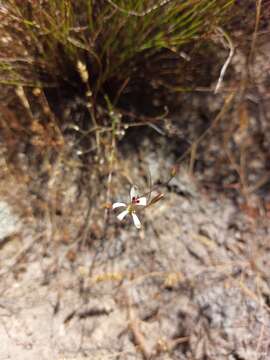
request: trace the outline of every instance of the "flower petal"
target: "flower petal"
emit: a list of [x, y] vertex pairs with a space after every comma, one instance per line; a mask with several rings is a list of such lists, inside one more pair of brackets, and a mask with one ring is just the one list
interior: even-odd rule
[[125, 203], [117, 202], [113, 204], [112, 207], [114, 209], [118, 208], [119, 207], [126, 207], [127, 205]]
[[118, 220], [122, 221], [129, 212], [128, 210], [125, 210], [122, 212], [117, 216]]
[[132, 201], [133, 199], [138, 197], [138, 193], [137, 188], [136, 186], [132, 186], [130, 190], [130, 200]]
[[139, 229], [141, 228], [141, 223], [138, 217], [135, 213], [132, 213], [132, 216], [134, 224], [138, 230]]
[[137, 205], [146, 206], [147, 202], [147, 198], [145, 197], [141, 197], [137, 199], [136, 204]]

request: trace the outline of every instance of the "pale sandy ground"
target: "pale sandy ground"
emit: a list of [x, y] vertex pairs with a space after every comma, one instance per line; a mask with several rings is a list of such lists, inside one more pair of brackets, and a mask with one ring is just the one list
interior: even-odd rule
[[[57, 360], [66, 359], [141, 359], [145, 358], [160, 359], [266, 360], [270, 358], [270, 284], [269, 223], [261, 221], [257, 223], [238, 212], [230, 200], [216, 196], [211, 199], [207, 193], [199, 192], [193, 179], [183, 172], [173, 182], [163, 201], [144, 214], [144, 229], [139, 233], [129, 224], [118, 228], [115, 236], [105, 241], [104, 248], [98, 259], [91, 277], [87, 274], [95, 251], [90, 249], [77, 254], [76, 260], [72, 263], [66, 259], [67, 245], [48, 246], [45, 254], [39, 239], [33, 241], [33, 235], [13, 214], [7, 203], [1, 202], [1, 240], [0, 359], [24, 360], [47, 359]], [[16, 235], [12, 235], [12, 226]]]

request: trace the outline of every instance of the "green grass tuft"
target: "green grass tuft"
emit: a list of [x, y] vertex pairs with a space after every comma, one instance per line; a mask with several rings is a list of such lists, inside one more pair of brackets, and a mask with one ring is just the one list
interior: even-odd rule
[[165, 1], [156, 2], [141, 0], [75, 0], [48, 0], [43, 2], [28, 0], [23, 2], [16, 0], [8, 0], [1, 6], [0, 45], [1, 56], [0, 63], [0, 82], [8, 84], [34, 86], [56, 86], [61, 81], [76, 82], [77, 64], [79, 60], [86, 64], [89, 72], [89, 85], [95, 96], [104, 89], [104, 85], [113, 79], [119, 89], [125, 80], [137, 73], [136, 62], [138, 58], [143, 59], [143, 63], [165, 49], [169, 51], [178, 52], [183, 45], [200, 39], [209, 35], [220, 22], [233, 4], [234, 0], [199, 0]]

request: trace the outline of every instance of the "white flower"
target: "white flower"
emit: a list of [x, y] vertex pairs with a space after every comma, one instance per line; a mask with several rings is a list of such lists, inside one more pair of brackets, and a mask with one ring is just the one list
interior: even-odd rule
[[139, 229], [141, 228], [141, 223], [136, 213], [136, 211], [139, 206], [144, 206], [144, 208], [147, 204], [147, 200], [146, 197], [139, 197], [135, 187], [133, 186], [132, 185], [130, 192], [130, 201], [128, 204], [121, 202], [117, 202], [112, 205], [112, 208], [115, 209], [120, 207], [124, 207], [126, 209], [120, 213], [117, 217], [121, 222], [128, 214], [131, 215], [135, 226]]

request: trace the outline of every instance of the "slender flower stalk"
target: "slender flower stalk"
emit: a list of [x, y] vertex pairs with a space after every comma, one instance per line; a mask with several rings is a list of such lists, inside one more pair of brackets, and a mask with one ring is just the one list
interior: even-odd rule
[[135, 186], [132, 186], [130, 192], [130, 201], [128, 204], [121, 202], [117, 202], [112, 205], [112, 208], [115, 209], [122, 207], [126, 208], [117, 216], [118, 220], [122, 221], [127, 215], [130, 215], [136, 228], [139, 229], [141, 228], [141, 222], [139, 218], [136, 213], [140, 206], [141, 207], [146, 207], [147, 205], [147, 198], [143, 196], [141, 198], [138, 194]]

